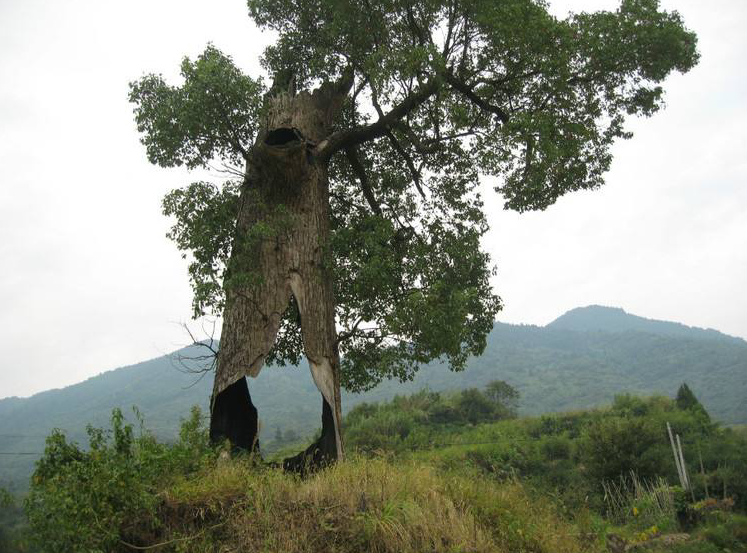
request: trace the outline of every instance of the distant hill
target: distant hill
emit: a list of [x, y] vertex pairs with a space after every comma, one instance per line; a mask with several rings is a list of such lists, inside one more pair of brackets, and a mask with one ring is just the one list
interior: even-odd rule
[[[482, 387], [494, 378], [507, 381], [521, 392], [520, 414], [530, 414], [587, 408], [609, 403], [616, 394], [627, 392], [642, 395], [661, 393], [671, 396], [685, 380], [714, 418], [728, 424], [747, 423], [747, 342], [711, 330], [697, 329], [674, 323], [644, 319], [615, 308], [593, 306], [570, 311], [545, 327], [495, 323], [483, 355], [470, 361], [465, 372], [453, 373], [440, 363], [425, 365], [411, 383], [385, 382], [366, 394], [344, 394], [343, 405], [346, 410], [363, 401], [380, 401], [428, 387], [436, 391]], [[195, 375], [180, 372], [177, 357], [197, 354], [196, 348], [188, 348], [167, 356], [109, 371], [67, 388], [46, 391], [27, 398], [0, 399], [0, 486], [23, 487], [52, 427], [63, 428], [72, 439], [85, 444], [85, 425], [107, 426], [112, 408], [121, 407], [126, 413], [135, 404], [145, 418], [145, 426], [166, 441], [175, 435], [181, 418], [186, 417], [192, 405], [200, 405], [206, 413], [212, 382], [210, 374], [197, 382]], [[250, 391], [262, 419], [261, 443], [270, 440], [278, 427], [282, 432], [292, 428], [302, 435], [314, 433], [319, 424], [322, 403], [305, 363], [298, 367], [266, 367], [257, 379], [250, 380]]]
[[669, 336], [699, 339], [711, 339], [732, 341], [736, 340], [744, 342], [741, 338], [732, 337], [715, 330], [692, 327], [679, 323], [649, 319], [627, 313], [621, 308], [594, 305], [572, 309], [547, 325], [551, 328], [557, 328], [582, 332], [621, 332], [632, 331]]

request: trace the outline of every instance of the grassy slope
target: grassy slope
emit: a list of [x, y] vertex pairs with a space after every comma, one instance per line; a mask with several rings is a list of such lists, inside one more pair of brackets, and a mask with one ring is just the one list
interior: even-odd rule
[[554, 553], [600, 551], [598, 536], [560, 518], [552, 504], [533, 500], [518, 482], [500, 484], [471, 470], [444, 472], [422, 463], [353, 458], [304, 480], [273, 470], [257, 469], [238, 459], [219, 462], [202, 473], [176, 482], [164, 491], [163, 517], [168, 522], [161, 539], [167, 541], [193, 536], [187, 550], [197, 552], [227, 550], [281, 552], [285, 553], [340, 552], [512, 552], [525, 551]]

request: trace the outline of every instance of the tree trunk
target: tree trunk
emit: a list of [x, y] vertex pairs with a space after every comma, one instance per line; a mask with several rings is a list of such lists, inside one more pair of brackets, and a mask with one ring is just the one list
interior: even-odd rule
[[[223, 328], [211, 407], [211, 438], [215, 441], [240, 435], [244, 444], [247, 434], [257, 433], [256, 410], [246, 409], [250, 394], [234, 393], [234, 385], [246, 375], [257, 377], [276, 338], [282, 317], [293, 294], [299, 309], [304, 349], [315, 384], [323, 396], [322, 435], [318, 442], [286, 463], [287, 468], [303, 468], [307, 463], [320, 464], [342, 458], [339, 358], [336, 342], [335, 305], [332, 276], [325, 264], [324, 255], [330, 234], [329, 186], [326, 163], [315, 158], [313, 147], [327, 136], [346, 92], [328, 83], [311, 93], [302, 92], [297, 95], [281, 93], [270, 99], [266, 128], [260, 133], [247, 166], [245, 181], [241, 191], [236, 238], [229, 266]], [[225, 416], [221, 413], [234, 413], [239, 416]]]

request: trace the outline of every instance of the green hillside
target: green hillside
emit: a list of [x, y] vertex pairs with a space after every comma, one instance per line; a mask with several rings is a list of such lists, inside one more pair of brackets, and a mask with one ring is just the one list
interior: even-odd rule
[[[590, 307], [571, 311], [546, 327], [524, 326], [496, 323], [482, 357], [471, 360], [465, 372], [453, 373], [441, 364], [427, 365], [411, 383], [385, 382], [365, 394], [344, 394], [342, 407], [347, 410], [364, 401], [382, 401], [427, 388], [436, 391], [481, 387], [493, 380], [504, 380], [521, 392], [520, 414], [531, 415], [610, 404], [616, 394], [627, 392], [638, 394], [670, 394], [685, 380], [715, 419], [728, 424], [747, 423], [747, 342], [715, 332], [659, 321], [650, 321], [610, 308]], [[67, 388], [43, 392], [28, 398], [0, 399], [0, 452], [26, 453], [30, 455], [0, 455], [0, 485], [22, 490], [51, 428], [63, 428], [71, 439], [85, 444], [85, 425], [106, 426], [113, 407], [121, 407], [127, 414], [135, 404], [145, 417], [146, 425], [162, 440], [171, 440], [176, 434], [180, 419], [187, 416], [192, 405], [200, 405], [205, 412], [212, 384], [210, 375], [196, 382], [196, 376], [178, 371], [177, 356], [190, 356], [197, 351], [186, 349], [169, 356], [106, 372]], [[321, 409], [321, 399], [304, 364], [300, 367], [268, 367], [249, 386], [262, 421], [261, 443], [266, 451], [276, 433], [293, 431], [302, 436], [312, 434], [318, 426]], [[671, 331], [680, 327], [687, 329], [684, 335]], [[649, 332], [640, 331], [642, 324]]]
[[[345, 418], [346, 460], [302, 477], [246, 454], [230, 455], [222, 446], [211, 447], [198, 410], [182, 425], [177, 442], [166, 446], [126, 425], [117, 411], [106, 430], [91, 431], [90, 451], [85, 451], [55, 433], [36, 471], [27, 501], [28, 533], [20, 526], [3, 536], [0, 528], [1, 551], [106, 551], [114, 553], [156, 549], [169, 552], [266, 551], [290, 553], [424, 552], [545, 553], [738, 553], [747, 549], [747, 440], [736, 431], [713, 422], [695, 396], [682, 385], [676, 399], [619, 395], [610, 407], [516, 419], [512, 407], [515, 394], [498, 380], [485, 388], [443, 393], [424, 391], [387, 402], [359, 404]], [[684, 489], [673, 461], [666, 425], [676, 432], [691, 485]]]

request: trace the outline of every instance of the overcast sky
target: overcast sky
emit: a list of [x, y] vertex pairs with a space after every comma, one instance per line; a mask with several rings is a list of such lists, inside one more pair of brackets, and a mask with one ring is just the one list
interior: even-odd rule
[[[25, 0], [0, 0], [0, 341], [0, 397], [26, 395], [75, 383], [100, 372], [168, 353], [187, 342], [178, 322], [189, 321], [191, 295], [184, 261], [165, 235], [170, 223], [159, 212], [162, 195], [194, 178], [183, 171], [150, 167], [140, 144], [127, 98], [128, 82], [149, 71], [175, 78], [182, 55], [197, 56], [209, 40], [229, 55], [248, 73], [258, 74], [257, 58], [265, 41], [247, 18], [244, 0], [132, 0], [128, 2]], [[666, 84], [668, 109], [650, 119], [631, 121], [634, 138], [615, 147], [615, 161], [603, 190], [571, 194], [544, 212], [519, 215], [501, 210], [501, 202], [485, 183], [492, 229], [485, 243], [499, 269], [493, 285], [506, 303], [501, 321], [544, 325], [573, 307], [595, 304], [618, 306], [634, 314], [712, 328], [747, 338], [747, 79], [744, 68], [747, 58], [747, 3], [742, 0], [665, 0], [663, 5], [678, 10], [700, 38], [701, 64], [685, 76], [675, 75]], [[605, 0], [552, 2], [556, 14], [572, 9], [614, 8], [615, 2]]]

